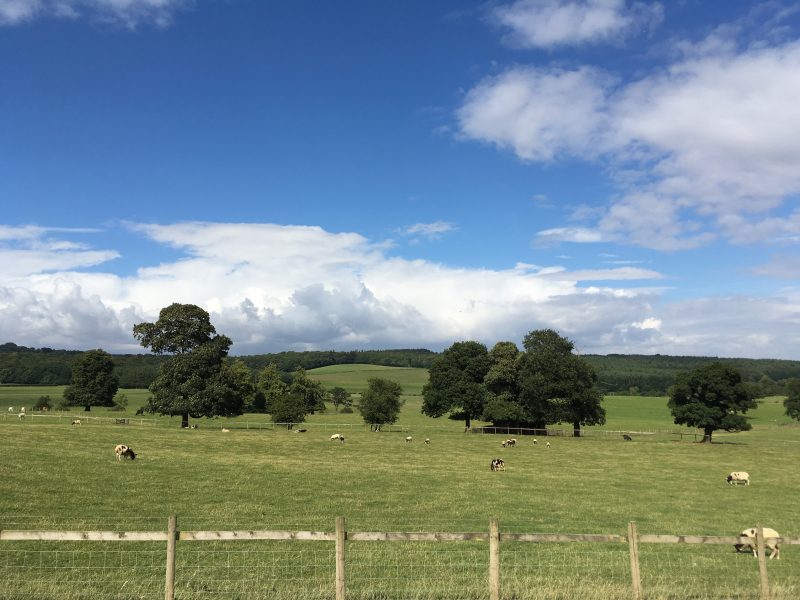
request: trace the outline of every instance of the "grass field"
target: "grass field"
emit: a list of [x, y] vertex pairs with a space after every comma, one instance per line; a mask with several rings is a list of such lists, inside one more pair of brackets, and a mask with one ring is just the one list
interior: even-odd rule
[[[255, 427], [268, 421], [263, 414], [232, 419], [198, 420], [199, 430], [179, 430], [177, 419], [132, 416], [147, 392], [124, 390], [130, 400], [127, 414], [93, 408], [91, 417], [131, 417], [131, 425], [115, 425], [113, 420], [91, 419], [78, 427], [70, 426], [72, 416], [85, 417], [83, 412], [20, 419], [3, 411], [0, 421], [0, 529], [164, 530], [169, 513], [176, 513], [182, 530], [288, 529], [332, 531], [336, 515], [345, 515], [351, 531], [486, 531], [493, 516], [507, 532], [625, 534], [628, 521], [636, 521], [641, 534], [733, 535], [760, 521], [787, 536], [800, 537], [800, 426], [782, 415], [781, 399], [766, 399], [752, 415], [752, 432], [714, 435], [718, 443], [704, 445], [664, 433], [634, 435], [634, 442], [623, 442], [619, 434], [553, 439], [550, 450], [524, 436], [516, 448], [500, 448], [501, 436], [463, 434], [463, 423], [429, 419], [420, 413], [421, 397], [408, 394], [396, 432], [370, 433], [356, 414], [314, 414], [307, 420], [305, 433]], [[163, 544], [0, 542], [0, 598], [163, 598]], [[318, 542], [181, 542], [178, 549], [178, 598], [333, 598], [333, 544]], [[350, 598], [486, 598], [487, 549], [486, 543], [352, 543], [348, 543], [348, 590]], [[610, 544], [512, 544], [501, 547], [503, 598], [523, 600], [535, 598], [629, 598], [627, 546]], [[727, 546], [650, 546], [642, 546], [642, 574], [645, 598], [758, 598], [758, 561]], [[654, 432], [680, 431], [670, 420], [665, 398], [607, 397], [608, 424], [602, 430]], [[800, 546], [787, 546], [768, 569], [775, 599], [800, 598]], [[374, 371], [326, 369], [327, 383], [356, 391]], [[55, 399], [60, 389], [0, 388], [0, 409], [46, 393]], [[120, 442], [132, 446], [139, 455], [134, 462], [114, 461], [113, 447]], [[730, 470], [750, 471], [751, 486], [728, 486], [723, 479]], [[402, 370], [404, 391], [417, 393], [425, 379]], [[494, 456], [506, 459], [507, 471], [493, 474], [487, 464]], [[347, 431], [345, 445], [329, 441], [330, 432]]]

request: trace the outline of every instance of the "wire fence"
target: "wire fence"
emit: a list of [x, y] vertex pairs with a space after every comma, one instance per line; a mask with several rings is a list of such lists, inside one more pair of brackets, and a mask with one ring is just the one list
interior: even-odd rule
[[[341, 517], [334, 532], [296, 531], [178, 531], [173, 517], [167, 531], [74, 531], [0, 530], [0, 596], [3, 600], [159, 598], [188, 600], [272, 598], [276, 599], [429, 600], [471, 599], [494, 600], [645, 598], [654, 600], [795, 599], [800, 597], [800, 572], [789, 559], [769, 561], [769, 577], [764, 550], [756, 561], [750, 553], [735, 554], [732, 543], [747, 541], [736, 537], [638, 535], [634, 524], [629, 525], [628, 535], [500, 533], [497, 521], [492, 519], [488, 532], [348, 532]], [[800, 545], [800, 538], [779, 538], [783, 546]]]

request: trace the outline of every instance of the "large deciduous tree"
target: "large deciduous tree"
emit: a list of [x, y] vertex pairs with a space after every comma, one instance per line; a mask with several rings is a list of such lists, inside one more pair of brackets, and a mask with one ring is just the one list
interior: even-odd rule
[[468, 429], [471, 425], [472, 419], [479, 418], [483, 413], [486, 401], [486, 390], [484, 379], [491, 366], [486, 346], [473, 340], [455, 343], [435, 359], [429, 371], [429, 380], [422, 389], [423, 397], [422, 412], [431, 417], [440, 417], [448, 412], [453, 417], [463, 418]]
[[487, 392], [487, 398], [482, 418], [496, 425], [505, 426], [520, 426], [525, 419], [525, 415], [519, 403], [519, 390], [517, 372], [517, 365], [520, 354], [518, 347], [512, 342], [505, 341], [496, 343], [489, 353], [490, 366], [484, 378], [484, 382]]
[[752, 427], [743, 414], [756, 407], [756, 403], [744, 383], [738, 370], [717, 361], [679, 375], [670, 390], [668, 405], [676, 423], [700, 428], [704, 431], [703, 443], [711, 443], [713, 431], [722, 430], [730, 432], [748, 431]]
[[242, 388], [242, 379], [232, 367], [225, 362], [232, 342], [227, 336], [217, 334], [206, 311], [195, 305], [174, 303], [160, 311], [158, 320], [154, 323], [143, 322], [134, 326], [133, 333], [144, 347], [149, 347], [155, 354], [172, 354], [159, 368], [159, 373], [150, 386], [152, 396], [148, 404], [148, 411], [163, 414], [181, 416], [181, 427], [188, 427], [190, 417], [235, 416], [242, 413], [243, 401], [248, 391]]
[[380, 378], [369, 378], [367, 390], [362, 394], [359, 405], [359, 410], [365, 423], [380, 429], [383, 425], [395, 423], [399, 415], [402, 404], [401, 398], [402, 388], [400, 384], [394, 381]]
[[520, 403], [529, 421], [535, 429], [545, 429], [548, 423], [572, 423], [575, 437], [580, 436], [581, 425], [605, 424], [605, 409], [601, 406], [602, 396], [596, 388], [597, 377], [595, 371], [584, 359], [573, 353], [574, 343], [551, 329], [530, 331], [524, 338], [524, 351], [517, 362]]
[[258, 373], [256, 400], [256, 409], [260, 412], [264, 412], [271, 413], [273, 405], [281, 399], [286, 394], [287, 386], [283, 380], [280, 372], [275, 363], [269, 363]]
[[72, 366], [71, 383], [65, 388], [63, 396], [66, 406], [84, 406], [86, 411], [90, 411], [91, 406], [113, 406], [113, 400], [119, 386], [119, 381], [114, 372], [114, 364], [111, 355], [99, 348], [82, 353], [74, 362]]

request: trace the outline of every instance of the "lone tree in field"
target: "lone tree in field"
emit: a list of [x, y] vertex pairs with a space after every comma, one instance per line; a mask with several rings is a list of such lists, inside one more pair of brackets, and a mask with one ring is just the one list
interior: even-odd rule
[[742, 380], [741, 374], [735, 369], [718, 362], [696, 368], [692, 371], [680, 374], [671, 388], [668, 405], [676, 423], [701, 428], [704, 432], [703, 443], [711, 443], [713, 431], [720, 430], [735, 432], [750, 430], [751, 425], [742, 414], [756, 407], [756, 403]]
[[344, 408], [351, 406], [352, 402], [350, 393], [345, 389], [339, 386], [335, 386], [329, 393], [330, 400], [334, 406], [336, 412], [338, 413], [340, 406]]
[[369, 424], [379, 430], [383, 425], [395, 423], [399, 415], [402, 404], [401, 397], [403, 387], [397, 382], [380, 378], [369, 378], [368, 383], [368, 388], [361, 396], [359, 410], [365, 423]]
[[72, 366], [71, 384], [65, 388], [63, 396], [66, 406], [85, 406], [84, 411], [90, 411], [91, 406], [114, 406], [114, 398], [119, 386], [119, 380], [113, 371], [114, 365], [111, 355], [99, 348], [82, 353], [75, 361]]
[[796, 420], [800, 420], [800, 380], [796, 379], [791, 379], [786, 383], [787, 396], [784, 401], [784, 406], [786, 410], [786, 415]]
[[476, 341], [455, 342], [435, 359], [429, 370], [429, 381], [423, 387], [423, 396], [422, 411], [425, 415], [436, 418], [448, 413], [454, 418], [463, 418], [468, 429], [471, 425], [471, 420], [482, 417], [486, 400], [486, 390], [484, 379], [490, 367], [490, 360], [486, 346]]
[[224, 335], [217, 335], [206, 311], [195, 305], [174, 303], [160, 311], [158, 320], [154, 323], [144, 322], [133, 326], [133, 335], [145, 347], [149, 347], [155, 354], [172, 354], [159, 368], [159, 373], [148, 389], [152, 394], [147, 407], [148, 411], [172, 416], [181, 415], [181, 428], [189, 427], [189, 417], [235, 416], [242, 414], [243, 400], [249, 391], [241, 388], [241, 379], [230, 365], [225, 362], [232, 341]]
[[524, 351], [517, 362], [520, 403], [534, 429], [545, 429], [548, 423], [572, 423], [575, 438], [579, 437], [582, 425], [605, 424], [605, 409], [601, 406], [602, 396], [596, 388], [597, 377], [593, 368], [581, 357], [573, 353], [574, 343], [551, 329], [530, 331], [524, 338]]

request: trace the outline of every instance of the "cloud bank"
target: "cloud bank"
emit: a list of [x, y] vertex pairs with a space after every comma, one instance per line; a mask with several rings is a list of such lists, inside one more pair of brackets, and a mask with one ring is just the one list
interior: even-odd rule
[[294, 349], [349, 349], [424, 347], [439, 350], [459, 340], [476, 339], [490, 345], [501, 340], [519, 341], [531, 329], [551, 327], [572, 338], [584, 353], [632, 352], [799, 358], [797, 341], [785, 333], [798, 330], [797, 291], [772, 298], [732, 297], [664, 303], [662, 285], [670, 281], [660, 272], [631, 265], [573, 272], [559, 265], [537, 266], [522, 263], [504, 270], [454, 268], [424, 260], [410, 260], [390, 254], [388, 246], [355, 233], [332, 233], [318, 227], [249, 223], [193, 223], [128, 225], [129, 235], [179, 251], [177, 260], [140, 267], [133, 276], [121, 277], [102, 265], [119, 254], [53, 238], [51, 229], [0, 227], [0, 253], [37, 251], [28, 261], [0, 260], [0, 339], [26, 345], [82, 349], [101, 347], [114, 352], [141, 352], [130, 332], [135, 323], [156, 318], [159, 310], [172, 302], [195, 303], [208, 310], [217, 329], [234, 339], [234, 353], [246, 354]]

